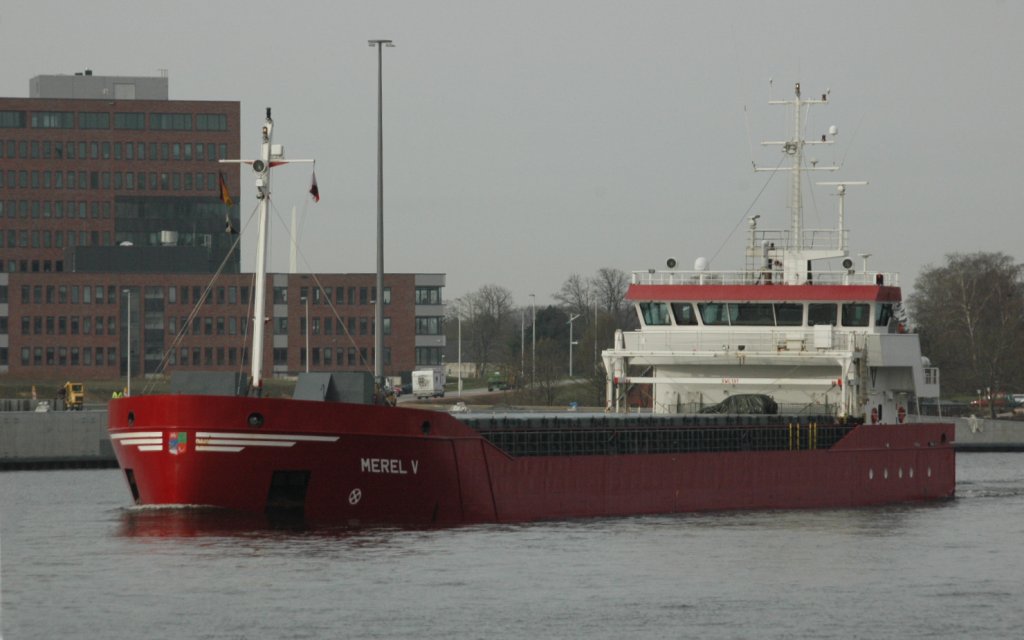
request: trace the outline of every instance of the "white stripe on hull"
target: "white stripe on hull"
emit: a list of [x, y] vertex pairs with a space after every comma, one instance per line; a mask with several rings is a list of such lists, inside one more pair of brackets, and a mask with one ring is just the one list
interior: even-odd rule
[[[289, 448], [300, 442], [316, 442], [329, 443], [339, 441], [339, 436], [298, 435], [225, 432], [195, 432], [194, 436], [195, 440], [194, 451], [201, 452], [235, 453], [243, 451], [245, 447], [268, 447]], [[116, 433], [110, 435], [111, 440], [123, 446], [135, 446], [140, 451], [164, 451], [164, 442], [166, 433], [174, 434], [179, 433], [179, 429], [169, 428], [167, 432], [161, 431], [145, 431]]]

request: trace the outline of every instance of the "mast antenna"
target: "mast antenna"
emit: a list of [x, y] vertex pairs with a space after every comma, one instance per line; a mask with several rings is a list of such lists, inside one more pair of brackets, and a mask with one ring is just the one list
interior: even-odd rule
[[257, 254], [254, 293], [253, 341], [251, 359], [251, 391], [258, 396], [262, 394], [263, 378], [263, 358], [266, 315], [266, 284], [269, 204], [271, 192], [270, 185], [270, 170], [277, 166], [290, 163], [313, 163], [313, 159], [285, 160], [282, 146], [272, 144], [273, 128], [274, 124], [271, 115], [271, 108], [267, 107], [265, 120], [262, 126], [260, 151], [258, 157], [252, 160], [236, 159], [221, 159], [220, 163], [231, 164], [249, 164], [256, 175], [256, 197], [259, 204]]

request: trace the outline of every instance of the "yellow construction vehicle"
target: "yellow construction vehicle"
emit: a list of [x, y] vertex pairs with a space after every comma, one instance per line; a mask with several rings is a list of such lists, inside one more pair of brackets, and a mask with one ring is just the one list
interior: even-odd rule
[[84, 396], [85, 398], [84, 384], [79, 382], [72, 382], [68, 381], [58, 392], [58, 396], [62, 398], [64, 402], [65, 410], [82, 410], [84, 405]]

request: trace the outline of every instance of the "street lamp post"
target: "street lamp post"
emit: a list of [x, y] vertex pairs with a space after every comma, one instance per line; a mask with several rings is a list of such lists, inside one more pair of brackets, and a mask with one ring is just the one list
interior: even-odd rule
[[521, 309], [521, 338], [520, 342], [521, 348], [521, 361], [519, 381], [517, 386], [521, 386], [525, 377], [525, 311]]
[[457, 396], [461, 398], [463, 383], [462, 354], [461, 322], [461, 308], [457, 317], [458, 321], [458, 385]]
[[460, 399], [463, 386], [462, 371], [462, 349], [461, 326], [461, 308], [462, 302], [461, 298], [457, 298], [453, 301], [457, 304], [456, 309], [458, 328], [457, 337], [458, 335], [458, 352], [457, 395]]
[[569, 324], [569, 377], [573, 378], [573, 347], [575, 343], [573, 340], [573, 323], [576, 319], [580, 318], [580, 314], [572, 314], [567, 324]]
[[535, 294], [532, 293], [528, 295], [531, 299], [532, 319], [532, 347], [531, 362], [532, 366], [531, 381], [531, 386], [536, 385], [536, 313]]
[[383, 361], [383, 299], [384, 295], [383, 278], [383, 145], [382, 118], [382, 51], [385, 46], [390, 47], [395, 46], [391, 40], [383, 39], [368, 40], [370, 47], [377, 47], [378, 51], [378, 139], [377, 240], [377, 272], [376, 276], [377, 296], [375, 311], [375, 322], [374, 373], [375, 381], [382, 392], [384, 388]]
[[309, 374], [310, 368], [310, 360], [311, 356], [310, 349], [310, 335], [309, 312], [309, 296], [303, 296], [302, 301], [305, 306], [305, 350], [306, 354], [305, 361], [305, 372]]
[[131, 364], [132, 360], [131, 345], [131, 292], [130, 288], [126, 288], [122, 291], [127, 294], [127, 334], [126, 339], [127, 359], [127, 369], [126, 374], [127, 380], [125, 394], [127, 397], [131, 397]]

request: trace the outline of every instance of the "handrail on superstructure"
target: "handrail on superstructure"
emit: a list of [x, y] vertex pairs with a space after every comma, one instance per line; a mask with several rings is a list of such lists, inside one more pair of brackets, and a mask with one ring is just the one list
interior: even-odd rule
[[[770, 271], [764, 270], [700, 271], [657, 270], [633, 271], [631, 275], [631, 284], [640, 285], [707, 285], [711, 286], [726, 285], [770, 285], [774, 280], [765, 277]], [[844, 270], [809, 271], [809, 280], [815, 285], [872, 285], [899, 286], [898, 274], [894, 272], [852, 272]]]

